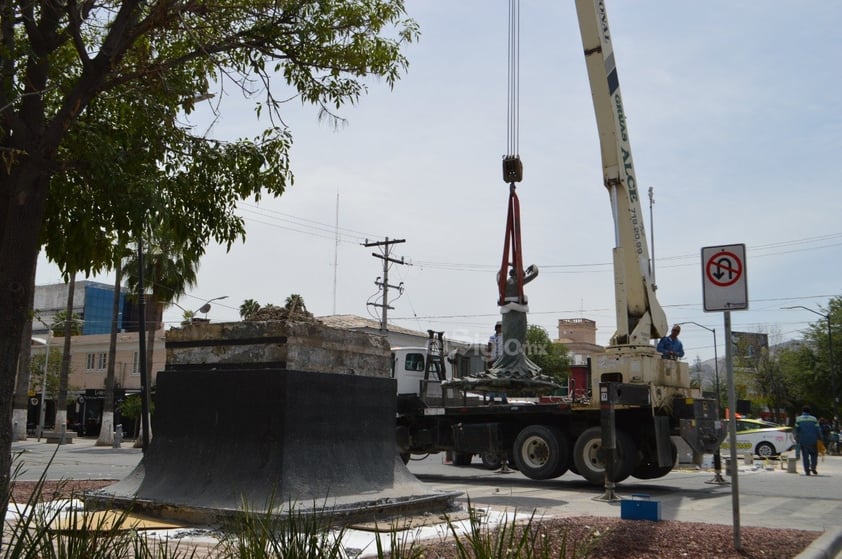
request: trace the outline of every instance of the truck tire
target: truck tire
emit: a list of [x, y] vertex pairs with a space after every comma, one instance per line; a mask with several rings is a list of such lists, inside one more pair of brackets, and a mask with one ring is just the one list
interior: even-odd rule
[[667, 475], [674, 467], [677, 460], [677, 446], [671, 441], [671, 446], [672, 464], [668, 466], [659, 466], [656, 455], [653, 461], [644, 457], [638, 465], [636, 466], [631, 475], [638, 479], [656, 479]]
[[480, 454], [481, 460], [484, 468], [492, 470], [496, 470], [500, 468], [502, 464], [501, 456], [497, 453], [491, 452], [484, 452]]
[[454, 450], [453, 455], [452, 464], [455, 466], [470, 466], [472, 462], [473, 454], [464, 452], [455, 452]]
[[530, 479], [541, 480], [554, 478], [563, 475], [567, 470], [569, 460], [568, 443], [566, 438], [562, 432], [556, 428], [540, 425], [531, 425], [522, 429], [514, 441], [514, 461], [518, 470]]
[[[579, 474], [592, 484], [602, 486], [605, 481], [605, 465], [599, 456], [599, 451], [602, 445], [601, 436], [601, 427], [592, 427], [587, 429], [578, 437], [574, 446], [574, 462]], [[630, 476], [636, 465], [637, 456], [634, 442], [626, 432], [617, 429], [616, 434], [616, 462], [614, 470], [614, 483], [621, 482]]]

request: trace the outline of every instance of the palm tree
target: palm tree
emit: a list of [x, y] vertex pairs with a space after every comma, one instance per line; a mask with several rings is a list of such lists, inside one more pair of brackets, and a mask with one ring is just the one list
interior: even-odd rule
[[81, 326], [77, 317], [73, 312], [73, 304], [75, 289], [75, 273], [71, 273], [68, 285], [68, 293], [65, 311], [56, 314], [53, 329], [56, 336], [64, 336], [64, 342], [59, 383], [59, 388], [56, 405], [54, 428], [55, 433], [65, 433], [67, 425], [67, 393], [68, 389], [71, 359], [71, 337], [81, 333]]
[[253, 299], [244, 300], [239, 309], [239, 314], [242, 319], [247, 319], [254, 315], [261, 307], [259, 303]]
[[99, 434], [95, 446], [112, 446], [114, 442], [114, 412], [116, 351], [121, 294], [122, 268], [118, 265], [114, 267], [116, 272], [112, 305], [112, 315], [107, 368], [104, 388], [105, 388], [102, 417]]
[[[152, 238], [147, 241], [143, 256], [143, 272], [146, 307], [147, 342], [146, 349], [146, 370], [142, 372], [146, 377], [146, 386], [151, 388], [151, 374], [154, 351], [155, 332], [163, 327], [162, 318], [164, 308], [196, 285], [199, 255], [200, 251], [190, 249], [186, 244], [178, 242], [164, 232], [162, 228], [152, 232]], [[137, 293], [139, 275], [137, 253], [135, 252], [124, 261], [123, 272], [127, 279], [127, 284], [132, 293]]]
[[285, 303], [285, 307], [289, 312], [289, 314], [300, 313], [305, 313], [307, 312], [303, 297], [299, 294], [292, 294], [287, 297]]

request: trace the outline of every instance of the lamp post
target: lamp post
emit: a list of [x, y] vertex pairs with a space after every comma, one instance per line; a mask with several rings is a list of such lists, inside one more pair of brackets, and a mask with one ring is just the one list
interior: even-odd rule
[[193, 311], [189, 311], [177, 303], [173, 302], [173, 304], [183, 311], [184, 311], [186, 319], [192, 322], [193, 318], [197, 313], [201, 313], [205, 314], [205, 318], [207, 317], [207, 313], [210, 311], [212, 302], [226, 299], [229, 297], [226, 295], [207, 300], [197, 309]]
[[[721, 395], [718, 368], [718, 360], [716, 336], [716, 332], [715, 328], [709, 328], [696, 322], [690, 321], [680, 322], [679, 325], [688, 324], [692, 324], [713, 333], [715, 368], [715, 388], [717, 396], [716, 400], [717, 404], [717, 410], [718, 418], [721, 418]], [[729, 483], [721, 476], [721, 454], [720, 449], [718, 446], [714, 452], [714, 462], [715, 478], [707, 483], [723, 485]]]
[[833, 405], [833, 412], [834, 416], [833, 420], [834, 430], [838, 431], [839, 427], [838, 400], [838, 396], [836, 388], [836, 380], [834, 362], [832, 339], [831, 316], [829, 311], [825, 314], [805, 306], [798, 305], [794, 306], [782, 307], [782, 309], [790, 310], [795, 309], [803, 309], [813, 313], [824, 318], [827, 326], [828, 339], [829, 363], [831, 382], [831, 386]]
[[692, 324], [713, 333], [715, 366], [715, 387], [717, 395], [717, 405], [721, 410], [721, 396], [719, 380], [717, 347], [716, 334], [716, 330], [692, 321], [679, 322], [678, 325]]
[[[47, 383], [48, 367], [50, 348], [49, 337], [46, 339], [31, 337], [32, 341], [44, 345], [46, 350], [44, 367], [43, 372], [39, 411], [39, 422], [37, 432], [37, 440], [39, 443], [43, 432], [45, 417], [45, 395]], [[52, 332], [48, 331], [48, 337]]]

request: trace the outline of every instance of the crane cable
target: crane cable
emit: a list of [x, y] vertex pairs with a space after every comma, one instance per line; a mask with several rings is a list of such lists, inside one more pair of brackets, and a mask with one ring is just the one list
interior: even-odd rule
[[[520, 0], [509, 0], [508, 72], [507, 82], [508, 92], [507, 119], [507, 152], [503, 159], [503, 180], [509, 184], [509, 197], [506, 230], [501, 267], [497, 277], [499, 293], [498, 305], [502, 306], [511, 303], [525, 304], [521, 236], [519, 201], [516, 192], [516, 183], [522, 181], [523, 171], [522, 163], [519, 157], [519, 52]], [[516, 296], [506, 295], [507, 280], [511, 274], [516, 284]]]
[[520, 0], [509, 0], [509, 20], [507, 84], [508, 91], [507, 120], [507, 158], [519, 158], [519, 52], [520, 48], [519, 39], [520, 9]]

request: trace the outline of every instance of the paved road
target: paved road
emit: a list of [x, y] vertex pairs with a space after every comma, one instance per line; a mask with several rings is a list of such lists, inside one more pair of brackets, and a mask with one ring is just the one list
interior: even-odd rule
[[37, 480], [46, 468], [48, 480], [70, 479], [86, 479], [119, 480], [128, 475], [136, 466], [142, 458], [142, 450], [131, 447], [134, 442], [125, 442], [118, 448], [95, 446], [95, 439], [85, 439], [76, 437], [73, 443], [64, 445], [48, 444], [43, 439], [39, 442], [33, 438], [23, 441], [17, 441], [12, 444], [13, 466], [21, 465], [16, 479], [24, 481]]
[[[584, 515], [620, 516], [619, 503], [596, 500], [605, 494], [604, 490], [590, 485], [577, 475], [569, 473], [555, 480], [533, 481], [517, 472], [504, 474], [482, 468], [477, 459], [470, 468], [442, 464], [443, 454], [409, 462], [409, 470], [436, 490], [459, 491], [465, 495], [459, 500], [502, 509], [525, 511], [538, 510], [541, 514], [564, 516]], [[756, 461], [750, 466], [740, 463], [738, 474], [740, 525], [748, 526], [785, 527], [816, 530], [839, 527], [842, 517], [842, 456], [828, 456], [820, 463], [819, 476], [811, 477], [786, 472], [776, 460], [766, 464]], [[93, 439], [76, 438], [72, 444], [58, 446], [33, 440], [13, 442], [16, 463], [23, 465], [17, 479], [36, 480], [52, 459], [48, 472], [48, 479], [122, 479], [132, 471], [142, 457], [142, 451], [126, 441], [121, 448], [95, 447]], [[631, 478], [617, 485], [616, 496], [629, 499], [632, 494], [646, 494], [661, 503], [661, 517], [665, 519], [731, 524], [732, 518], [732, 485], [706, 484], [714, 477], [712, 472], [681, 468], [660, 479], [643, 481]]]

